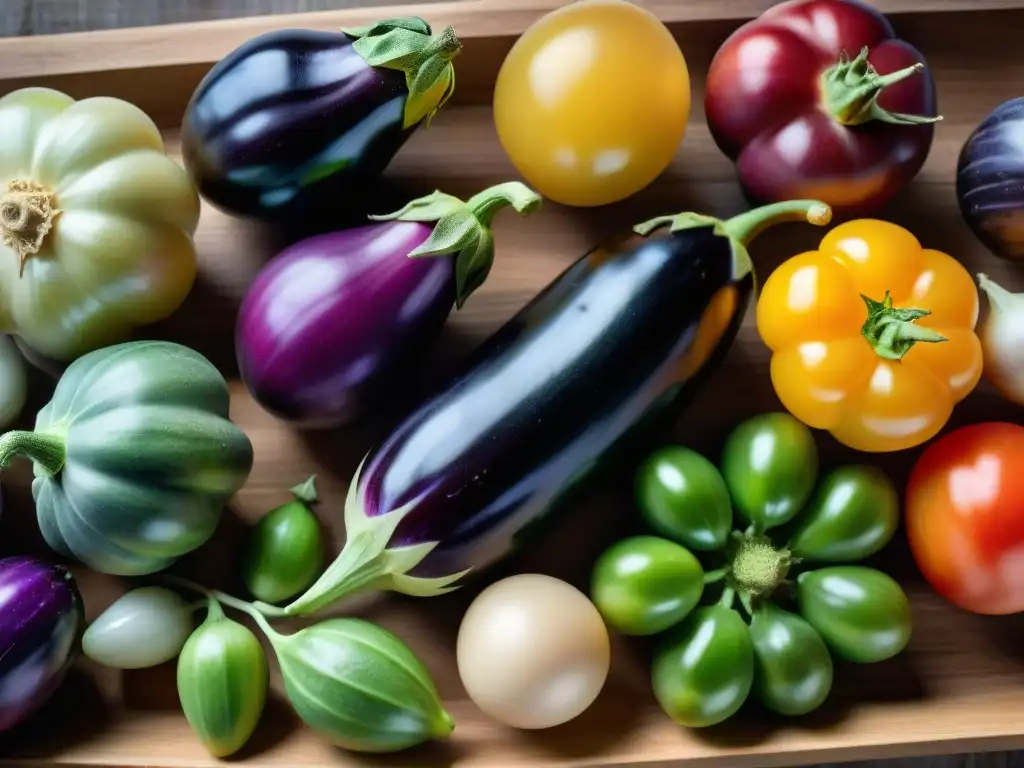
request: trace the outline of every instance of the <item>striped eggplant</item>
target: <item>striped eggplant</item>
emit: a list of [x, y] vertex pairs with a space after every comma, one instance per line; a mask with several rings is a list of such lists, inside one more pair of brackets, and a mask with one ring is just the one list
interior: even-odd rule
[[217, 526], [225, 503], [245, 482], [253, 465], [253, 447], [244, 433], [229, 420], [229, 392], [224, 378], [206, 358], [185, 346], [163, 341], [135, 341], [104, 348], [79, 357], [64, 372], [49, 403], [38, 412], [34, 431], [11, 431], [0, 437], [0, 469], [19, 455], [33, 460], [35, 477], [32, 487], [40, 529], [49, 546], [63, 555], [74, 557], [98, 572], [119, 575], [140, 575], [157, 572], [208, 541]]
[[462, 47], [451, 26], [434, 35], [429, 25], [417, 16], [383, 20], [370, 26], [334, 32], [294, 29], [270, 32], [247, 41], [216, 64], [199, 85], [187, 107], [182, 130], [182, 158], [202, 197], [225, 211], [268, 221], [296, 220], [311, 216], [311, 211], [333, 211], [335, 215], [366, 202], [367, 185], [375, 181], [416, 128], [434, 115], [450, 96], [455, 84], [451, 60]]
[[485, 280], [494, 258], [494, 237], [490, 229], [492, 216], [507, 205], [526, 216], [540, 205], [541, 197], [517, 181], [488, 187], [464, 202], [439, 191], [412, 201], [393, 214], [372, 217], [373, 223], [307, 238], [287, 248], [259, 271], [239, 310], [235, 344], [242, 378], [256, 402], [278, 417], [306, 427], [336, 427], [389, 403], [402, 402], [402, 388], [409, 388], [409, 372], [429, 353], [453, 306], [459, 307]]
[[974, 233], [993, 254], [1011, 261], [1024, 261], [1024, 150], [1024, 98], [1014, 98], [999, 105], [978, 125], [965, 142], [959, 155], [956, 182], [957, 197], [962, 216]]
[[793, 201], [767, 206], [724, 221], [696, 214], [662, 217], [637, 225], [633, 231], [581, 257], [479, 348], [456, 377], [417, 409], [364, 459], [351, 484], [345, 509], [347, 540], [342, 552], [316, 583], [284, 609], [287, 614], [307, 614], [361, 588], [387, 589], [422, 596], [444, 593], [470, 568], [482, 568], [514, 550], [526, 532], [606, 459], [629, 456], [688, 403], [734, 339], [753, 293], [754, 275], [746, 244], [768, 225], [796, 218], [823, 226], [832, 214], [827, 205], [816, 201]]
[[7, 731], [30, 717], [59, 687], [78, 652], [78, 642], [84, 627], [84, 611], [81, 597], [72, 574], [63, 568], [28, 557], [9, 557], [0, 560], [0, 733]]

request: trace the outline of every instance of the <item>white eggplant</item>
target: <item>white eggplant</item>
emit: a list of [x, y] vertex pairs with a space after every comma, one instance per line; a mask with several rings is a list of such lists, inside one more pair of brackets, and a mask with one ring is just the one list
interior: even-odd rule
[[987, 295], [990, 305], [990, 311], [979, 329], [984, 359], [984, 376], [1004, 398], [1019, 405], [1024, 405], [1024, 294], [1012, 293], [993, 281], [986, 274], [978, 274], [980, 289]]

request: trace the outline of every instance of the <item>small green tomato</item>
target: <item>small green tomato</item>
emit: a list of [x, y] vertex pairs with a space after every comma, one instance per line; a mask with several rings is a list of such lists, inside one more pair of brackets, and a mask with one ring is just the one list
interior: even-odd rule
[[751, 621], [750, 632], [755, 654], [755, 693], [767, 708], [784, 715], [804, 715], [818, 708], [827, 698], [833, 682], [833, 663], [827, 647], [818, 632], [802, 617], [779, 608], [767, 600], [760, 604]]
[[796, 580], [796, 595], [801, 614], [821, 635], [835, 654], [847, 661], [864, 663], [878, 662], [893, 657], [905, 648], [911, 635], [912, 623], [907, 597], [895, 580], [878, 570], [861, 566], [833, 566], [803, 573]]
[[303, 484], [290, 490], [295, 499], [267, 513], [250, 531], [243, 555], [243, 578], [248, 589], [255, 598], [266, 603], [280, 603], [293, 597], [309, 587], [321, 572], [323, 565], [323, 538], [318, 519], [308, 507], [317, 500], [313, 476]]
[[682, 620], [696, 606], [702, 595], [704, 574], [701, 564], [687, 549], [669, 540], [653, 536], [636, 536], [619, 541], [603, 553], [595, 565], [591, 587], [591, 598], [609, 626], [627, 635], [650, 635], [663, 631]]
[[767, 413], [752, 418], [740, 424], [727, 438], [722, 461], [722, 473], [737, 511], [763, 531], [787, 523], [803, 509], [814, 488], [818, 470], [818, 455], [813, 436], [806, 426], [786, 413]]
[[678, 626], [671, 630], [655, 657], [652, 667], [652, 685], [657, 700], [664, 711], [678, 724], [693, 728], [710, 726], [723, 722], [738, 711], [749, 695], [754, 677], [754, 650], [748, 627], [736, 611], [719, 604], [697, 608]]
[[899, 499], [896, 490], [886, 474], [877, 468], [868, 466], [845, 466], [832, 471], [823, 478], [806, 510], [799, 516], [799, 527], [790, 540], [789, 548], [793, 555], [808, 560], [834, 562], [850, 562], [864, 559], [877, 552], [888, 543], [897, 528], [899, 516]]
[[668, 446], [652, 454], [638, 472], [636, 492], [641, 513], [654, 530], [664, 536], [696, 550], [715, 550], [724, 547], [732, 526], [732, 511], [728, 488], [718, 469], [707, 458], [692, 450], [677, 446]]

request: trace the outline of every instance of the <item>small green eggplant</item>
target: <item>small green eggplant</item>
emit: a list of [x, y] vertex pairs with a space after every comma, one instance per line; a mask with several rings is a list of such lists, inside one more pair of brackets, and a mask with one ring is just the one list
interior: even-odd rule
[[260, 642], [250, 630], [225, 616], [218, 602], [211, 598], [206, 620], [191, 634], [179, 657], [177, 671], [178, 694], [187, 721], [210, 754], [215, 757], [226, 757], [238, 751], [250, 738], [262, 714], [268, 692], [269, 678], [266, 655]]
[[267, 513], [250, 531], [243, 558], [243, 578], [251, 594], [257, 599], [266, 603], [279, 603], [292, 597], [309, 587], [321, 572], [323, 565], [323, 540], [319, 522], [308, 506], [318, 501], [313, 476], [300, 485], [290, 489], [294, 499]]
[[454, 730], [454, 721], [443, 705], [427, 670], [408, 646], [392, 633], [367, 621], [348, 618], [326, 620], [291, 635], [282, 635], [264, 626], [277, 655], [287, 696], [299, 717], [311, 728], [344, 749], [373, 753], [396, 752], [430, 740], [447, 738]]

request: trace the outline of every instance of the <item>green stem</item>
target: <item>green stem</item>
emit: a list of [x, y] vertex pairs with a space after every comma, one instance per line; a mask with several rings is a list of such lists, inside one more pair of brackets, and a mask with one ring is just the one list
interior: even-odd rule
[[525, 185], [519, 182], [513, 181], [498, 184], [488, 188], [472, 196], [465, 204], [484, 228], [490, 228], [493, 217], [498, 211], [507, 206], [511, 206], [521, 215], [526, 215], [536, 210], [540, 205], [542, 200], [541, 196]]
[[856, 58], [851, 60], [846, 52], [842, 53], [838, 63], [822, 75], [820, 86], [823, 105], [826, 111], [842, 125], [855, 126], [874, 120], [896, 125], [916, 125], [936, 123], [942, 117], [929, 117], [890, 112], [879, 106], [877, 100], [883, 89], [924, 72], [925, 66], [920, 62], [892, 73], [881, 76], [868, 61], [869, 49], [864, 46]]
[[865, 296], [861, 296], [867, 307], [867, 318], [861, 329], [861, 333], [880, 357], [893, 360], [901, 360], [917, 342], [937, 343], [947, 341], [946, 337], [929, 328], [915, 325], [915, 321], [931, 314], [929, 310], [910, 308], [895, 308], [889, 291], [886, 291], [883, 301], [879, 302]]
[[206, 605], [207, 611], [206, 622], [212, 622], [222, 620], [226, 617], [219, 601], [211, 595], [206, 596]]
[[411, 258], [455, 255], [456, 307], [461, 308], [470, 295], [483, 284], [490, 272], [494, 258], [494, 239], [489, 227], [494, 216], [502, 207], [511, 206], [522, 216], [530, 214], [541, 205], [541, 196], [520, 182], [507, 182], [493, 186], [478, 193], [465, 202], [456, 197], [437, 191], [409, 202], [399, 210], [388, 214], [368, 217], [374, 221], [386, 221], [390, 220], [435, 223], [428, 238], [407, 254]]
[[161, 582], [200, 594], [209, 600], [213, 600], [250, 615], [258, 614], [272, 618], [283, 618], [287, 616], [283, 609], [261, 603], [256, 604], [245, 601], [218, 590], [207, 588], [183, 577], [170, 574], [161, 574], [155, 578]]
[[29, 431], [12, 431], [0, 436], [0, 468], [6, 468], [14, 457], [19, 455], [27, 457], [40, 467], [47, 476], [56, 476], [63, 468], [66, 456], [64, 438], [56, 435]]
[[763, 206], [733, 217], [723, 222], [723, 228], [729, 237], [746, 246], [765, 230], [780, 223], [795, 221], [805, 221], [816, 226], [825, 226], [831, 221], [832, 211], [827, 204], [814, 200], [791, 200]]
[[298, 500], [308, 505], [316, 503], [318, 498], [315, 486], [316, 475], [312, 475], [305, 482], [290, 489], [290, 493]]
[[718, 605], [727, 609], [732, 608], [736, 595], [735, 588], [728, 586], [724, 589], [718, 604]]
[[817, 226], [825, 226], [831, 221], [832, 209], [824, 202], [813, 200], [794, 200], [767, 205], [738, 215], [725, 221], [707, 215], [686, 212], [671, 216], [661, 216], [639, 223], [632, 228], [640, 236], [647, 236], [660, 227], [668, 226], [671, 234], [677, 234], [688, 229], [712, 227], [716, 235], [729, 238], [732, 257], [732, 275], [734, 279], [740, 279], [753, 271], [753, 264], [746, 248], [754, 238], [766, 229], [780, 223], [791, 221], [805, 221]]
[[722, 580], [730, 573], [730, 567], [726, 567], [715, 570], [706, 572], [703, 579], [703, 583], [706, 585], [716, 583]]
[[344, 29], [343, 32], [354, 39], [353, 48], [371, 67], [381, 67], [401, 71], [405, 76], [407, 95], [404, 112], [403, 127], [409, 128], [424, 119], [428, 122], [453, 93], [455, 76], [451, 61], [461, 50], [462, 46], [453, 28], [449, 26], [433, 36], [428, 24], [417, 17], [404, 17], [382, 21], [367, 27]]

